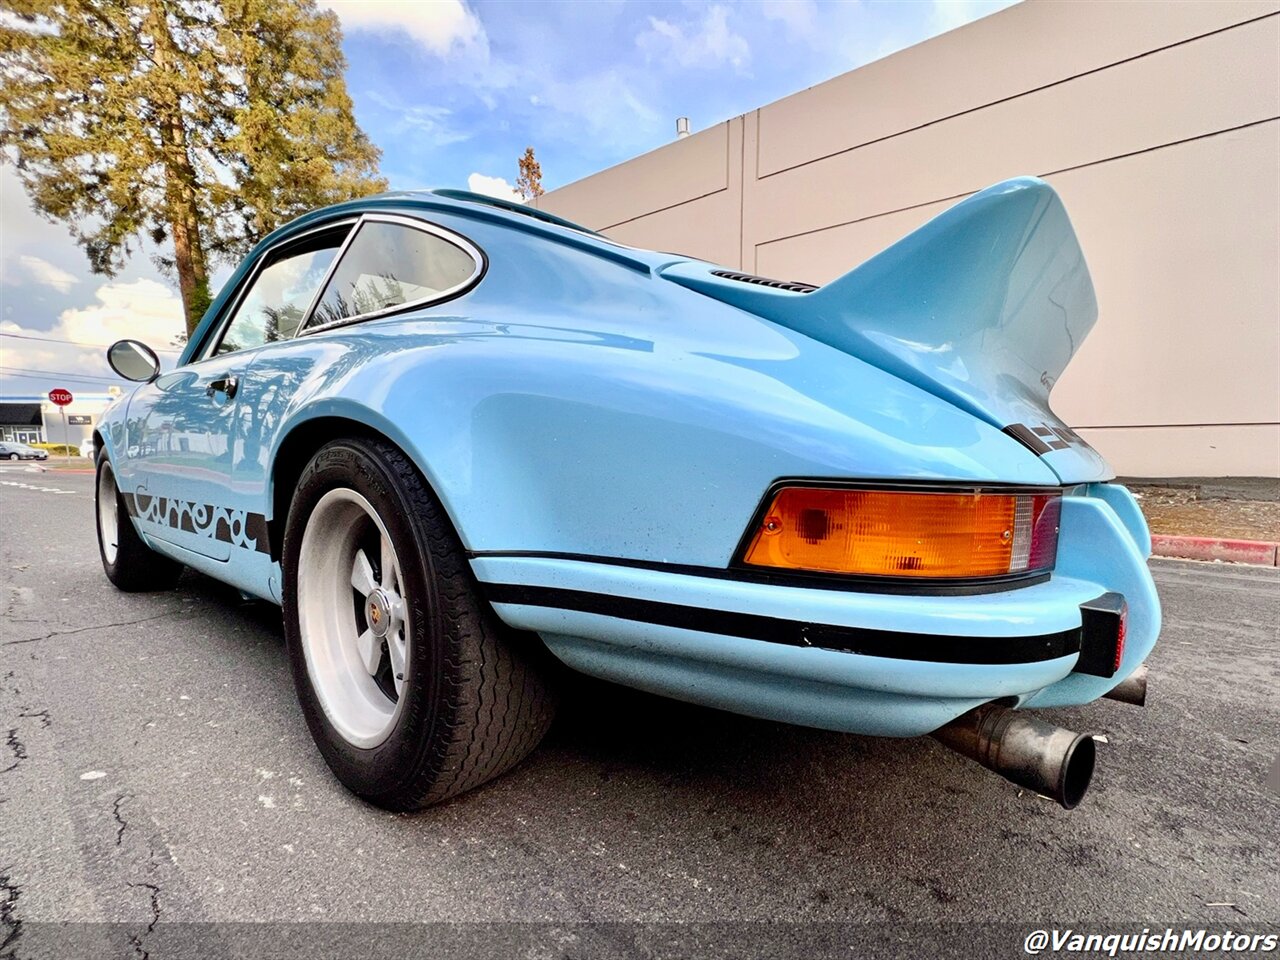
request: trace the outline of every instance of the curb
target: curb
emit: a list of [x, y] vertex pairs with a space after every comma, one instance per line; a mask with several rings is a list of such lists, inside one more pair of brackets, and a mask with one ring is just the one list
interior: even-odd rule
[[51, 467], [42, 465], [38, 468], [42, 473], [83, 475], [92, 475], [96, 474], [96, 469], [92, 468], [66, 467]]
[[1194, 560], [1232, 562], [1274, 567], [1280, 564], [1280, 543], [1186, 536], [1152, 535], [1152, 552], [1154, 556]]

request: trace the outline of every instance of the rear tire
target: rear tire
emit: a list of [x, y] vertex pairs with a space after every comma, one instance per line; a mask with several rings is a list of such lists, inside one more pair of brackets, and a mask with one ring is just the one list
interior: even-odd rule
[[129, 517], [124, 500], [118, 489], [110, 460], [104, 455], [99, 456], [96, 463], [95, 510], [100, 555], [107, 578], [119, 589], [126, 592], [142, 592], [166, 590], [175, 586], [183, 570], [183, 565], [152, 550], [141, 538]]
[[282, 551], [284, 626], [299, 701], [316, 744], [335, 775], [348, 789], [375, 805], [398, 811], [420, 809], [482, 784], [515, 766], [538, 745], [554, 717], [550, 657], [536, 637], [509, 631], [480, 597], [460, 542], [441, 505], [409, 459], [393, 445], [378, 439], [347, 439], [330, 442], [315, 455], [298, 480], [287, 520]]

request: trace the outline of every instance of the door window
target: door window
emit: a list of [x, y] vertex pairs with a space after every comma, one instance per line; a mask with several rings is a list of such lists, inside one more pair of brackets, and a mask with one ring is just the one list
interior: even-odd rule
[[317, 327], [441, 297], [462, 288], [479, 272], [480, 264], [468, 251], [439, 235], [404, 224], [370, 219], [362, 225], [347, 249], [327, 286], [310, 323]]
[[312, 235], [269, 256], [236, 306], [213, 355], [219, 355], [252, 348], [293, 337], [306, 313], [350, 227], [346, 226]]

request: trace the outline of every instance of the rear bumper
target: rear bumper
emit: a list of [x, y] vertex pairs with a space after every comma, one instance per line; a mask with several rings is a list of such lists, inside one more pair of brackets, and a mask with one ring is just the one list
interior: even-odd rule
[[[1034, 707], [1091, 702], [1125, 678], [1146, 659], [1159, 633], [1160, 607], [1146, 563], [1149, 546], [1140, 513], [1128, 492], [1111, 484], [1081, 488], [1064, 498], [1057, 570], [1048, 581], [1007, 591], [967, 596], [883, 594], [785, 586], [564, 558], [484, 556], [473, 558], [473, 567], [501, 618], [513, 627], [539, 632], [555, 654], [575, 669], [652, 692], [746, 714], [824, 728], [880, 735], [907, 736], [928, 733], [981, 703], [999, 699]], [[1120, 670], [1110, 679], [1076, 673], [1081, 623], [1080, 606], [1106, 592], [1122, 593], [1129, 606], [1127, 641]]]

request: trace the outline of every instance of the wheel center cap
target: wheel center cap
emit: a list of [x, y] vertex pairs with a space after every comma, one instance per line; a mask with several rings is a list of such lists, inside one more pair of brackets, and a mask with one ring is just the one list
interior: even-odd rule
[[389, 631], [392, 623], [391, 603], [384, 590], [380, 588], [373, 591], [366, 600], [366, 614], [370, 628], [374, 635], [380, 638], [385, 637]]

